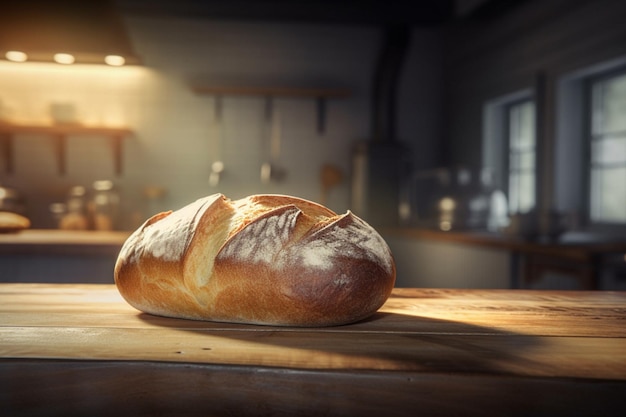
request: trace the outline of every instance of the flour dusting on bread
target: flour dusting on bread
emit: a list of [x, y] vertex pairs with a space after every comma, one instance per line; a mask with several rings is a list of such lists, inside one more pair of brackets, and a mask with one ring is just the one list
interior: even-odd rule
[[348, 212], [320, 230], [307, 237], [298, 246], [289, 249], [290, 253], [286, 260], [293, 262], [293, 258], [297, 258], [302, 264], [312, 268], [330, 269], [334, 267], [341, 257], [367, 260], [378, 265], [390, 274], [394, 269], [391, 253], [386, 243], [380, 235], [370, 226], [350, 212]]
[[235, 258], [241, 262], [260, 263], [270, 264], [282, 249], [288, 242], [292, 230], [301, 211], [294, 206], [268, 213], [247, 225], [227, 241], [217, 257], [221, 259], [230, 258]]

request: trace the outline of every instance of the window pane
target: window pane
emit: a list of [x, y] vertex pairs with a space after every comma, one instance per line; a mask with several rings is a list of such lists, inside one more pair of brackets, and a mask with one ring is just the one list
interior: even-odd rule
[[519, 204], [519, 212], [523, 213], [529, 211], [534, 207], [535, 193], [535, 178], [534, 173], [524, 173], [520, 175]]
[[590, 183], [590, 218], [592, 222], [617, 223], [626, 223], [626, 74], [619, 75], [594, 81], [592, 87], [592, 121]]
[[533, 152], [527, 152], [520, 155], [520, 161], [521, 163], [520, 168], [523, 170], [534, 170], [535, 166], [535, 153]]
[[594, 140], [592, 143], [592, 162], [597, 163], [626, 163], [626, 135], [622, 137], [616, 137], [598, 140]]
[[519, 175], [514, 173], [509, 173], [509, 210], [511, 213], [515, 213], [519, 212], [519, 194], [520, 196], [519, 187]]
[[591, 175], [592, 188], [591, 193], [591, 218], [593, 221], [606, 222], [626, 222], [626, 167], [596, 169], [592, 170]]
[[622, 75], [617, 77], [595, 82], [593, 86], [592, 97], [593, 103], [592, 134], [601, 134], [626, 131], [626, 93], [626, 75]]
[[530, 173], [511, 173], [509, 179], [509, 194], [510, 192], [509, 204], [511, 213], [522, 213], [530, 211], [535, 206], [535, 178], [534, 171]]
[[531, 210], [535, 204], [535, 161], [536, 157], [535, 148], [535, 106], [533, 100], [528, 100], [509, 107], [509, 190], [510, 213], [522, 213]]
[[523, 171], [534, 170], [535, 166], [535, 152], [521, 152], [519, 153], [512, 153], [510, 156], [510, 171]]
[[535, 144], [535, 107], [533, 101], [528, 101], [510, 107], [509, 114], [509, 124], [510, 147], [515, 150], [528, 149], [534, 148]]

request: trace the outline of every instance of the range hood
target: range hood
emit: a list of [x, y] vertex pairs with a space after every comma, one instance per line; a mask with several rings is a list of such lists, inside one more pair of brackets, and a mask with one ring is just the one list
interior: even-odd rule
[[0, 17], [0, 58], [17, 62], [31, 61], [42, 62], [56, 62], [65, 64], [78, 63], [120, 65], [141, 63], [133, 49], [121, 16], [113, 1], [101, 0], [58, 0], [54, 1], [38, 0], [21, 0], [4, 4]]

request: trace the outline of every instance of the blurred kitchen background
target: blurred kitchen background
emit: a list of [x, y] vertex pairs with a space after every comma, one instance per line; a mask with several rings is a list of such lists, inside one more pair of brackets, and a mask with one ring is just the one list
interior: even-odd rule
[[[398, 265], [398, 286], [488, 288], [626, 289], [626, 2], [611, 0], [471, 0], [375, 1], [200, 0], [28, 1], [8, 5], [0, 17], [0, 211], [16, 213], [30, 220], [29, 230], [0, 235], [0, 280], [112, 282], [112, 264], [123, 238], [153, 213], [177, 208], [216, 191], [234, 199], [257, 193], [288, 194], [320, 202], [338, 212], [353, 211], [376, 227], [390, 244]], [[66, 239], [57, 232], [87, 229], [92, 236]]]

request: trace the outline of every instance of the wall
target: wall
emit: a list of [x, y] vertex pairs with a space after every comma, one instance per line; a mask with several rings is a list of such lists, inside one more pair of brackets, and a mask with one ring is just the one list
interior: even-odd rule
[[[373, 27], [324, 26], [301, 24], [250, 23], [197, 19], [173, 19], [126, 17], [131, 38], [146, 66], [122, 68], [87, 66], [61, 67], [57, 65], [0, 63], [0, 105], [5, 116], [27, 122], [39, 122], [49, 120], [49, 106], [53, 101], [74, 103], [81, 122], [128, 126], [136, 133], [123, 143], [123, 175], [115, 176], [110, 143], [102, 138], [73, 137], [68, 140], [66, 176], [58, 175], [53, 144], [49, 139], [35, 135], [21, 135], [15, 142], [15, 174], [1, 173], [0, 182], [25, 192], [33, 227], [53, 227], [54, 223], [48, 211], [49, 204], [63, 199], [70, 186], [77, 184], [88, 186], [96, 179], [113, 179], [123, 198], [125, 213], [124, 228], [131, 228], [152, 212], [179, 207], [201, 196], [217, 192], [236, 198], [255, 193], [285, 193], [315, 200], [320, 198], [319, 171], [323, 162], [336, 165], [346, 174], [343, 183], [331, 192], [327, 205], [340, 212], [349, 208], [350, 194], [349, 179], [352, 148], [356, 141], [369, 138], [371, 82], [380, 44], [380, 29]], [[399, 137], [417, 149], [415, 160], [418, 165], [432, 164], [438, 153], [440, 126], [440, 35], [435, 29], [416, 29], [402, 80], [400, 102]], [[318, 133], [316, 103], [312, 100], [280, 98], [273, 102], [282, 119], [281, 163], [289, 175], [282, 184], [260, 184], [260, 165], [266, 159], [268, 128], [263, 97], [226, 97], [222, 98], [221, 145], [216, 147], [217, 133], [213, 97], [193, 94], [190, 85], [222, 83], [262, 86], [340, 87], [352, 90], [351, 97], [327, 101], [325, 134]], [[208, 182], [211, 162], [218, 157], [223, 160], [226, 168], [219, 186], [212, 189]], [[149, 203], [143, 195], [147, 186], [162, 186], [167, 192], [162, 199]]]

